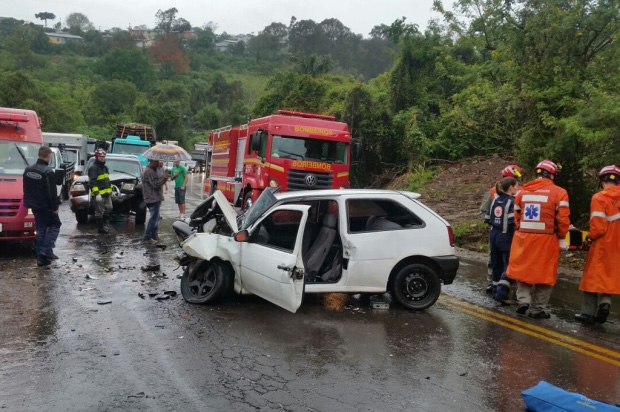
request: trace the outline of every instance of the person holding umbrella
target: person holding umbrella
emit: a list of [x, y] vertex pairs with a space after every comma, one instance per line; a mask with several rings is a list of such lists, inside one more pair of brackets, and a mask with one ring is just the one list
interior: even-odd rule
[[150, 217], [146, 227], [143, 242], [148, 243], [156, 243], [158, 239], [157, 231], [160, 215], [160, 206], [164, 198], [162, 189], [170, 177], [170, 172], [166, 169], [161, 176], [158, 176], [157, 170], [161, 161], [165, 161], [189, 160], [191, 157], [187, 151], [177, 145], [165, 144], [157, 144], [142, 154], [149, 160], [149, 164], [146, 169], [143, 176], [143, 197], [149, 211]]
[[169, 171], [165, 169], [161, 176], [158, 176], [157, 170], [161, 161], [153, 159], [149, 159], [149, 164], [144, 172], [142, 188], [144, 200], [149, 211], [150, 217], [146, 227], [144, 235], [142, 239], [144, 243], [156, 243], [158, 239], [158, 226], [160, 215], [160, 207], [164, 197], [162, 189], [170, 177]]

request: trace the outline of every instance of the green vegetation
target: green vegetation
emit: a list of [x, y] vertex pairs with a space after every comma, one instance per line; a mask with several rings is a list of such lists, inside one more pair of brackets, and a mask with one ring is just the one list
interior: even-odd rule
[[[248, 112], [255, 117], [273, 113], [277, 109], [327, 113], [348, 124], [353, 136], [362, 141], [365, 155], [363, 163], [354, 167], [351, 176], [353, 186], [365, 186], [397, 173], [414, 172], [410, 187], [419, 190], [436, 161], [497, 154], [515, 159], [529, 170], [539, 161], [548, 157], [564, 166], [558, 182], [569, 191], [574, 221], [587, 214], [597, 169], [606, 164], [617, 163], [620, 96], [620, 8], [612, 1], [457, 0], [450, 11], [438, 0], [433, 4], [444, 20], [430, 22], [425, 32], [401, 18], [388, 26], [376, 26], [367, 39], [353, 33], [338, 19], [268, 22], [263, 31], [233, 43], [226, 51], [219, 51], [214, 44], [233, 37], [225, 33], [216, 36], [213, 26], [193, 27], [194, 38], [179, 34], [192, 25], [177, 15], [177, 9], [161, 10], [153, 18], [160, 35], [140, 49], [129, 31], [117, 30], [107, 35], [95, 31], [89, 18], [79, 13], [70, 14], [65, 31], [82, 36], [85, 41], [50, 45], [44, 27], [9, 19], [0, 20], [0, 105], [35, 109], [43, 116], [45, 131], [86, 132], [106, 140], [119, 120], [154, 123], [160, 139], [177, 140], [187, 148], [195, 140], [205, 140], [209, 129], [245, 121]], [[45, 23], [54, 19], [53, 10], [36, 16]]]
[[441, 170], [434, 168], [426, 169], [422, 165], [415, 167], [412, 171], [410, 175], [409, 181], [409, 185], [406, 190], [414, 192], [423, 193], [424, 191], [424, 186], [438, 174]]
[[456, 246], [459, 247], [470, 246], [473, 244], [478, 244], [477, 248], [479, 252], [484, 252], [488, 251], [488, 226], [481, 221], [477, 221], [473, 223], [468, 221], [456, 225], [452, 227], [455, 237]]

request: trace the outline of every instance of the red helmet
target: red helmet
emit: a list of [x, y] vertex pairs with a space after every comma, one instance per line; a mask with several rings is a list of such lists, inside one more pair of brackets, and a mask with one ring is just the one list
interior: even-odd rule
[[549, 174], [556, 175], [560, 172], [560, 167], [559, 167], [553, 162], [547, 159], [546, 159], [542, 161], [535, 167], [536, 174], [540, 174], [544, 171], [545, 171]]
[[614, 165], [609, 165], [602, 168], [598, 175], [600, 180], [602, 181], [606, 181], [619, 182], [620, 180], [620, 168]]
[[94, 151], [94, 156], [99, 157], [105, 157], [106, 155], [106, 153], [104, 149], [103, 148], [99, 148]]
[[524, 176], [524, 171], [517, 165], [511, 164], [504, 168], [501, 173], [502, 177], [512, 177], [516, 179], [520, 179]]

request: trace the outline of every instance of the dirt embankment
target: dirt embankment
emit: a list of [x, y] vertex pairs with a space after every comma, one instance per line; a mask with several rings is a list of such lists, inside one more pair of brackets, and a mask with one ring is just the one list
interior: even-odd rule
[[[468, 250], [487, 253], [488, 228], [482, 221], [479, 208], [485, 194], [501, 177], [501, 172], [507, 165], [515, 163], [515, 159], [507, 159], [496, 155], [488, 158], [480, 158], [465, 159], [452, 163], [446, 163], [435, 176], [425, 183], [417, 191], [421, 193], [423, 202], [437, 212], [450, 223], [454, 230], [458, 246]], [[578, 251], [561, 253], [561, 264], [574, 269], [579, 269], [583, 268], [586, 253]], [[411, 181], [411, 174], [396, 177], [388, 186], [389, 189], [408, 189]], [[525, 181], [532, 179], [532, 171], [526, 171]]]

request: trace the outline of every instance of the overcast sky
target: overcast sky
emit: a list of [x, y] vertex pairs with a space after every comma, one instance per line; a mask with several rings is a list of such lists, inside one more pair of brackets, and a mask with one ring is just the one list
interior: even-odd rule
[[52, 22], [48, 21], [48, 27], [61, 19], [63, 23], [70, 13], [77, 12], [85, 14], [97, 29], [105, 30], [114, 27], [125, 29], [129, 26], [145, 25], [150, 28], [156, 24], [155, 14], [159, 10], [165, 10], [175, 7], [178, 11], [177, 17], [185, 18], [195, 27], [199, 27], [211, 21], [217, 24], [216, 33], [226, 32], [232, 34], [252, 33], [256, 34], [272, 22], [279, 22], [288, 26], [292, 15], [299, 20], [313, 20], [318, 23], [327, 18], [336, 18], [353, 32], [368, 38], [368, 34], [375, 25], [384, 24], [388, 25], [400, 17], [406, 17], [408, 22], [418, 24], [423, 30], [430, 19], [439, 17], [431, 9], [433, 0], [310, 0], [306, 1], [284, 0], [213, 0], [209, 1], [191, 0], [94, 0], [90, 1], [78, 0], [12, 0], [13, 7], [1, 7], [0, 17], [9, 17], [41, 23], [34, 15], [40, 12], [50, 12], [56, 15], [56, 21]]

